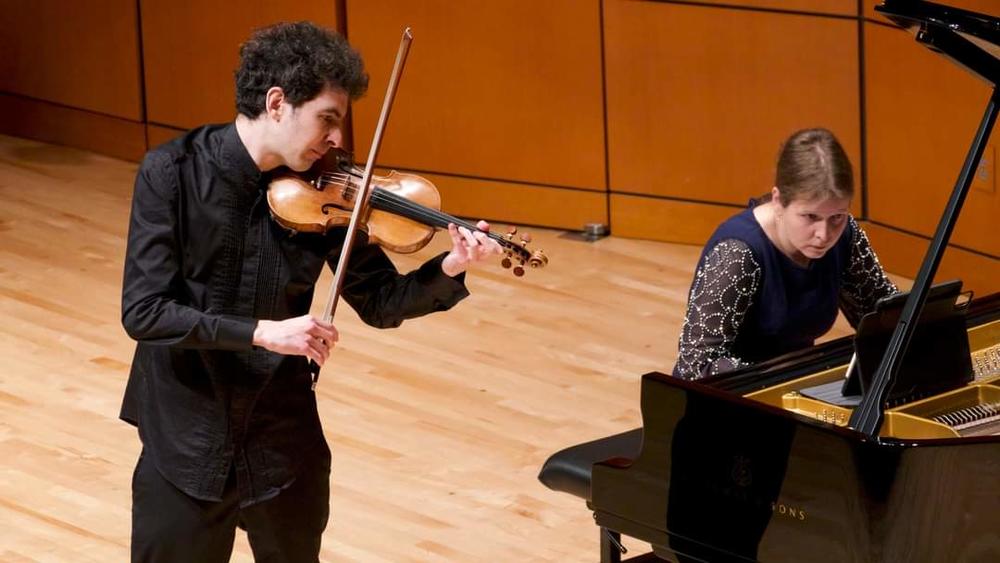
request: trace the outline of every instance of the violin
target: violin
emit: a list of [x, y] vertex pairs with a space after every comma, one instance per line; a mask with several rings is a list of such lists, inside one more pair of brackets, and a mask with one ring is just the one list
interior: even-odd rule
[[[369, 199], [359, 228], [367, 233], [369, 241], [396, 253], [412, 253], [424, 247], [431, 239], [438, 228], [446, 229], [449, 223], [479, 232], [477, 226], [440, 211], [441, 197], [434, 184], [419, 175], [390, 171], [386, 176], [372, 175]], [[321, 172], [313, 181], [291, 172], [279, 174], [270, 182], [267, 197], [272, 216], [281, 226], [297, 232], [325, 233], [331, 228], [345, 226], [349, 223], [364, 170], [354, 165], [346, 153], [338, 153], [336, 172]], [[516, 228], [512, 228], [506, 235], [480, 231], [499, 243], [505, 254], [500, 265], [513, 271], [516, 276], [523, 276], [526, 265], [531, 268], [544, 267], [549, 260], [542, 250], [532, 251], [527, 248], [531, 238], [528, 233], [515, 240]]]

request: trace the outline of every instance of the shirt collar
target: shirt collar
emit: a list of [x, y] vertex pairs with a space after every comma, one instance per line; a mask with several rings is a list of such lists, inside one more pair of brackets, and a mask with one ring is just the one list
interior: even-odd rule
[[234, 123], [230, 123], [222, 130], [219, 156], [221, 170], [226, 176], [239, 185], [251, 184], [255, 186], [260, 182], [262, 173], [257, 165], [250, 155], [239, 136]]

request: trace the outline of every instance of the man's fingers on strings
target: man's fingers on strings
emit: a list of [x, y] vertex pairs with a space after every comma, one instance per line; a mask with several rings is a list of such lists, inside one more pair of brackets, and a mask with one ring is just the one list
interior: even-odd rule
[[448, 228], [451, 239], [454, 246], [465, 246], [465, 240], [463, 236], [460, 231], [459, 227], [452, 223], [450, 223]]
[[459, 231], [465, 239], [467, 247], [471, 249], [479, 245], [479, 243], [475, 235], [468, 229], [464, 227], [460, 227]]
[[483, 257], [489, 254], [493, 254], [500, 253], [501, 251], [499, 244], [494, 240], [489, 237], [486, 233], [476, 231], [475, 236], [480, 246], [479, 251], [479, 255]]

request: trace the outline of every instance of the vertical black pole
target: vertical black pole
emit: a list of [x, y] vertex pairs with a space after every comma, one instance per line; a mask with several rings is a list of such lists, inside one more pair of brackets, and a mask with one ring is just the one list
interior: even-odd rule
[[874, 438], [878, 435], [884, 416], [884, 406], [890, 388], [894, 381], [924, 305], [932, 282], [965, 199], [996, 119], [1000, 97], [1000, 90], [994, 89], [951, 196], [941, 219], [905, 305], [899, 321], [880, 364], [873, 378], [872, 389], [866, 392], [861, 402], [851, 415], [849, 426]]
[[600, 526], [600, 543], [601, 555], [600, 559], [601, 563], [621, 563], [621, 554], [620, 547], [621, 537], [619, 533]]

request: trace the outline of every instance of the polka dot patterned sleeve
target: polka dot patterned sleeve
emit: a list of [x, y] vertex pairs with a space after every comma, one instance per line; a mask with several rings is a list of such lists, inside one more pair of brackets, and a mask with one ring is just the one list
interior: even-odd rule
[[852, 327], [856, 327], [863, 315], [874, 310], [877, 299], [899, 292], [897, 288], [887, 276], [870, 244], [868, 236], [851, 216], [850, 225], [852, 236], [851, 257], [843, 278], [839, 298], [839, 306]]
[[720, 242], [710, 251], [696, 272], [688, 300], [688, 306], [679, 342], [679, 354], [673, 375], [687, 379], [696, 379], [741, 367], [748, 363], [733, 355], [732, 348], [744, 319], [759, 291], [761, 280], [761, 268], [746, 243], [732, 238]]

